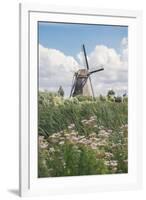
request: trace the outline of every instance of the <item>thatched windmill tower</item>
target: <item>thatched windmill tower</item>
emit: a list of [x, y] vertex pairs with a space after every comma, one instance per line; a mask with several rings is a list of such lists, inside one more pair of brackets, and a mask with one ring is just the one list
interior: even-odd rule
[[72, 96], [81, 95], [86, 96], [90, 96], [94, 97], [94, 93], [90, 75], [97, 72], [104, 70], [103, 65], [100, 65], [100, 69], [95, 70], [91, 71], [89, 70], [89, 66], [86, 53], [85, 46], [86, 45], [83, 45], [83, 49], [86, 65], [86, 69], [80, 69], [76, 72], [75, 73], [73, 79], [73, 84], [71, 90], [70, 97]]

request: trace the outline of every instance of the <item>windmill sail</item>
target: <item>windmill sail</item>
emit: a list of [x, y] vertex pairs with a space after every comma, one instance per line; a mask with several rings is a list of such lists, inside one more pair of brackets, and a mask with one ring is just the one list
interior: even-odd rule
[[[88, 96], [93, 96], [94, 98], [94, 92], [92, 82], [90, 76], [89, 77], [89, 78], [86, 85], [85, 85], [84, 89], [84, 93]], [[87, 58], [86, 49], [85, 51], [85, 46], [83, 43], [83, 50], [86, 64], [87, 70], [89, 70], [89, 66]]]
[[95, 97], [94, 91], [91, 79], [90, 75], [89, 77], [90, 85], [91, 86], [92, 96]]
[[87, 70], [89, 70], [89, 66], [86, 53], [85, 46], [83, 43], [83, 50], [85, 59]]

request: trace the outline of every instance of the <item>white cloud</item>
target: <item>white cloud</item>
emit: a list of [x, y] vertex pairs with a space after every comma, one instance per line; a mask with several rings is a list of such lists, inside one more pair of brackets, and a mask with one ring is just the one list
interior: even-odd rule
[[[97, 95], [102, 94], [106, 94], [109, 89], [113, 89], [119, 94], [124, 93], [125, 90], [127, 90], [128, 74], [128, 42], [127, 38], [123, 38], [121, 42], [121, 50], [119, 55], [116, 50], [103, 45], [97, 45], [91, 53], [87, 55], [90, 67], [90, 69], [97, 69], [100, 64], [104, 64], [104, 71], [99, 72], [92, 75], [91, 79], [93, 84], [94, 90]], [[39, 84], [41, 89], [47, 89], [52, 91], [55, 90], [56, 92], [61, 84], [65, 90], [66, 95], [68, 96], [70, 92], [71, 88], [73, 75], [76, 70], [85, 66], [85, 61], [82, 53], [77, 54], [77, 60], [71, 56], [67, 56], [62, 52], [58, 50], [54, 49], [50, 49], [46, 48], [39, 44], [40, 62], [39, 69], [39, 75], [40, 79]]]
[[73, 73], [79, 69], [79, 65], [76, 60], [72, 57], [70, 56], [66, 56], [65, 54], [58, 50], [54, 49], [50, 49], [46, 48], [41, 45], [39, 45], [39, 61], [40, 59], [39, 66], [39, 85], [41, 89], [47, 89], [53, 91], [53, 90], [57, 91], [60, 85], [67, 88], [67, 87], [71, 87], [72, 81]]
[[121, 46], [125, 48], [129, 47], [128, 46], [128, 38], [126, 37], [124, 37], [121, 42]]
[[117, 54], [115, 50], [102, 45], [97, 45], [94, 50], [89, 56], [89, 61], [90, 65], [94, 65], [96, 66], [97, 64], [101, 64], [105, 65], [107, 64], [111, 66], [114, 65], [119, 65], [120, 63], [119, 55]]
[[[99, 65], [102, 64], [104, 65], [104, 71], [98, 72], [92, 75], [91, 76], [92, 82], [94, 89], [95, 93], [98, 95], [102, 93], [102, 94], [106, 94], [109, 89], [113, 89], [119, 94], [121, 94], [128, 90], [128, 84], [127, 86], [128, 78], [128, 42], [126, 38], [124, 38], [121, 42], [122, 46], [121, 47], [121, 54], [118, 54], [115, 49], [109, 48], [103, 45], [97, 45], [93, 51], [88, 55], [88, 59], [90, 67], [90, 69], [94, 68], [94, 69], [98, 68]], [[82, 64], [83, 62], [81, 55], [83, 54], [79, 53], [77, 57], [78, 57], [80, 63]]]
[[122, 52], [121, 55], [122, 53], [121, 58], [123, 62], [127, 62], [128, 60], [128, 38], [124, 37], [121, 42], [121, 50]]

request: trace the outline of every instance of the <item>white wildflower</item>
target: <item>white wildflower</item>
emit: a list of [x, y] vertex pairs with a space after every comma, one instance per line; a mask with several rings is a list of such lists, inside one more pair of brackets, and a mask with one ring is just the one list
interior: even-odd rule
[[74, 125], [73, 123], [69, 125], [68, 128], [69, 129], [73, 129], [75, 127], [75, 123]]
[[110, 158], [113, 157], [113, 154], [109, 152], [105, 152], [105, 154], [106, 158]]
[[78, 138], [74, 136], [73, 135], [70, 139], [70, 141], [74, 143], [75, 141], [75, 144], [78, 140]]
[[48, 143], [44, 138], [44, 136], [39, 136], [39, 147], [43, 149], [48, 147]]
[[114, 173], [117, 171], [117, 167], [113, 167], [112, 170], [113, 174]]
[[97, 150], [97, 144], [96, 143], [92, 143], [90, 146], [91, 148], [95, 150], [96, 148]]
[[96, 137], [96, 133], [94, 132], [90, 134], [89, 137]]
[[107, 143], [104, 139], [103, 141], [97, 143], [98, 148], [99, 147], [103, 147], [107, 145]]
[[123, 161], [126, 165], [128, 162], [128, 160], [123, 160]]
[[97, 127], [101, 130], [105, 128], [102, 126]]
[[85, 136], [79, 136], [79, 139], [85, 138]]
[[39, 142], [42, 142], [44, 140], [44, 136], [39, 136]]
[[70, 134], [72, 136], [76, 136], [78, 133], [73, 130], [72, 131]]
[[98, 137], [108, 138], [110, 134], [111, 133], [109, 133], [104, 130], [100, 130], [98, 134]]
[[104, 135], [106, 132], [103, 128], [102, 130], [99, 130], [99, 134], [100, 134]]
[[87, 122], [87, 120], [85, 119], [80, 121], [83, 123]]
[[110, 129], [107, 130], [108, 133], [111, 133], [114, 132]]
[[71, 135], [67, 133], [63, 135], [65, 136], [66, 137], [70, 136]]
[[119, 163], [115, 160], [111, 160], [110, 163], [111, 168], [112, 167], [116, 167], [118, 164]]
[[52, 147], [48, 150], [53, 153], [54, 151], [55, 153], [55, 149]]
[[96, 116], [92, 116], [91, 115], [90, 120], [96, 120]]
[[116, 160], [112, 160], [108, 161], [105, 161], [105, 165], [112, 167], [112, 168], [117, 167], [118, 163]]
[[48, 147], [48, 143], [41, 143], [40, 146], [40, 148], [44, 148], [43, 149]]
[[63, 145], [65, 142], [64, 141], [60, 141], [59, 144], [59, 145]]

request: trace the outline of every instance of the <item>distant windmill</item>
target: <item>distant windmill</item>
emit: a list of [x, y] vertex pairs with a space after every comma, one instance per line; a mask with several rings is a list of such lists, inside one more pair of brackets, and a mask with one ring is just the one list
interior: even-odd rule
[[86, 96], [90, 96], [94, 97], [94, 92], [92, 84], [90, 75], [97, 72], [104, 70], [103, 65], [99, 65], [100, 69], [95, 70], [91, 71], [89, 70], [89, 66], [86, 53], [85, 46], [83, 43], [83, 50], [85, 59], [86, 67], [88, 69], [80, 69], [76, 72], [75, 73], [73, 79], [73, 84], [71, 90], [70, 97], [73, 96], [79, 95]]

